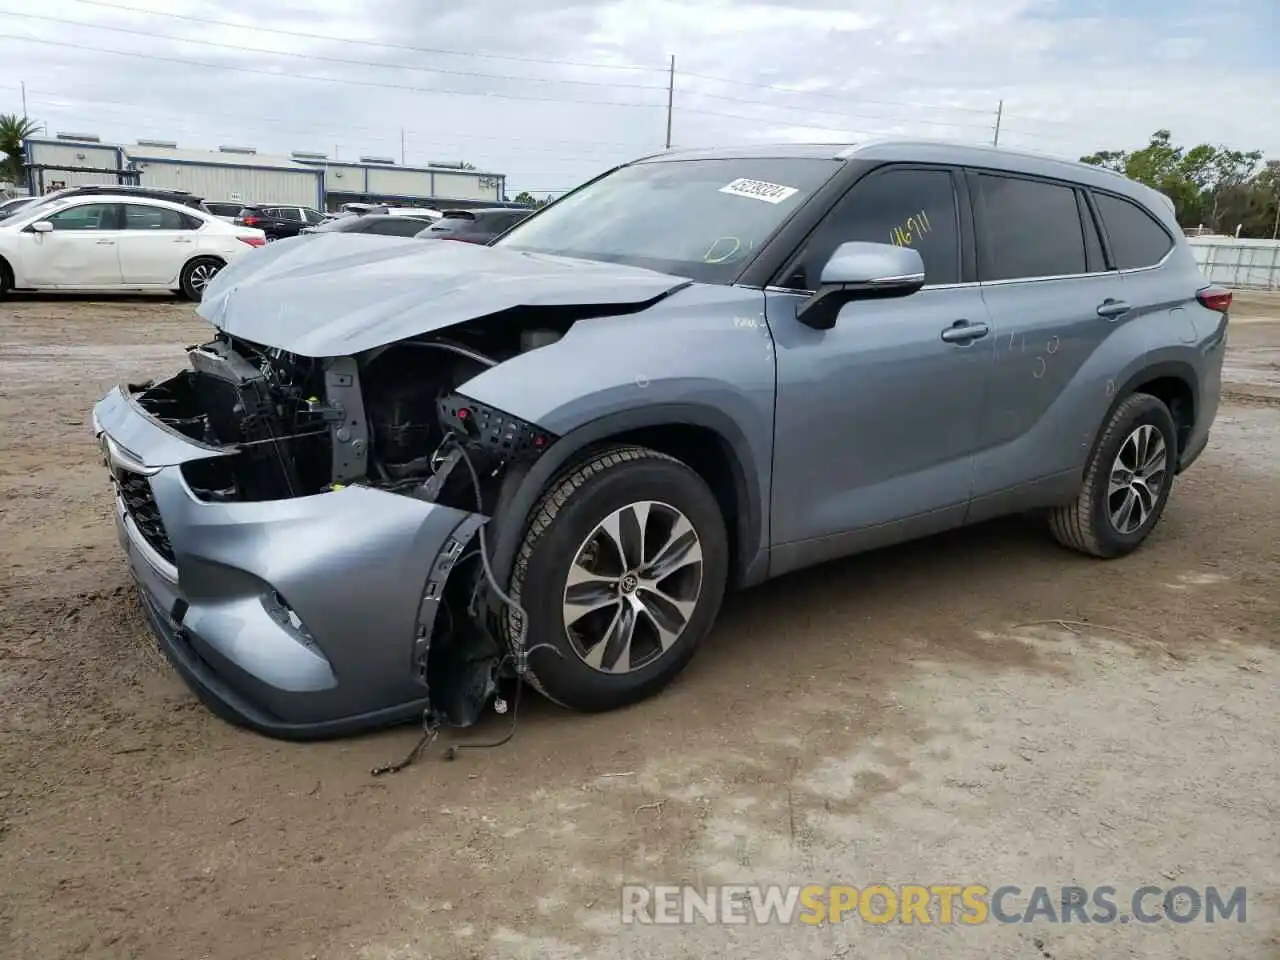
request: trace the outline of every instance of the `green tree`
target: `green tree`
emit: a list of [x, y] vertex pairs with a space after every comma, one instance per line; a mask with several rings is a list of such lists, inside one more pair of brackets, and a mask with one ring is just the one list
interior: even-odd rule
[[38, 125], [32, 119], [14, 114], [0, 114], [0, 155], [0, 179], [8, 180], [16, 184], [22, 181], [25, 170], [23, 150], [23, 141], [35, 133]]
[[554, 200], [554, 197], [548, 196], [541, 199], [535, 198], [529, 191], [522, 191], [514, 197], [514, 202], [527, 205], [535, 209], [540, 209]]
[[1194, 226], [1202, 223], [1222, 232], [1234, 232], [1235, 224], [1244, 222], [1232, 217], [1251, 209], [1256, 203], [1254, 179], [1262, 154], [1258, 151], [1245, 152], [1207, 144], [1187, 148], [1174, 144], [1170, 130], [1162, 129], [1153, 133], [1146, 147], [1133, 151], [1105, 150], [1081, 158], [1082, 162], [1114, 170], [1163, 193], [1173, 201], [1179, 223], [1184, 226]]

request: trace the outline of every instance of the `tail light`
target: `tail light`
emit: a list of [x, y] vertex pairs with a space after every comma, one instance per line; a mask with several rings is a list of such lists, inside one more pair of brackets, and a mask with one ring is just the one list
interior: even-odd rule
[[261, 247], [266, 245], [266, 241], [265, 237], [249, 236], [241, 236], [237, 238], [242, 242], [254, 247]]
[[255, 226], [260, 222], [259, 218], [251, 215], [243, 217], [241, 221], [245, 226]]
[[1208, 309], [1225, 314], [1229, 311], [1233, 298], [1233, 294], [1231, 290], [1214, 285], [1210, 285], [1198, 291], [1196, 297], [1199, 303]]

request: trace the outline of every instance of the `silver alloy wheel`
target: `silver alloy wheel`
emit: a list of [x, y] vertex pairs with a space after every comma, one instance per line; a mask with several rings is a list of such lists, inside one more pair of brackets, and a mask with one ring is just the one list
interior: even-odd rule
[[1140, 529], [1151, 515], [1160, 496], [1167, 474], [1167, 449], [1163, 435], [1154, 425], [1144, 424], [1134, 429], [1121, 445], [1111, 468], [1108, 490], [1107, 508], [1112, 527], [1122, 535], [1129, 535]]
[[570, 645], [586, 665], [600, 672], [619, 674], [639, 670], [653, 663], [675, 644], [684, 631], [698, 603], [702, 584], [703, 552], [696, 530], [680, 510], [659, 501], [639, 501], [613, 512], [593, 529], [577, 550], [567, 576], [563, 599], [563, 619]]
[[208, 285], [221, 269], [218, 265], [210, 263], [199, 263], [192, 268], [189, 278], [192, 289], [196, 292], [202, 294]]

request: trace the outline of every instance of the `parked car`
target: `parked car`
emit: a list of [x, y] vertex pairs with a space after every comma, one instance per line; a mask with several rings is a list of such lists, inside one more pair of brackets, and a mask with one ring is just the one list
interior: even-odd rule
[[342, 233], [408, 237], [419, 235], [423, 228], [430, 225], [432, 221], [425, 218], [371, 214], [348, 216], [330, 220], [315, 226], [306, 227], [300, 232], [304, 234], [325, 233]]
[[107, 195], [113, 196], [157, 199], [172, 202], [204, 212], [208, 212], [204, 204], [203, 198], [185, 191], [129, 185], [84, 184], [63, 188], [40, 196], [31, 205], [19, 209], [29, 212], [38, 205], [42, 206], [73, 197]]
[[377, 215], [400, 216], [416, 218], [423, 218], [433, 221], [439, 219], [443, 212], [435, 208], [404, 206], [382, 205], [369, 208], [363, 215], [373, 214]]
[[295, 236], [305, 227], [322, 223], [326, 218], [324, 214], [313, 208], [299, 206], [250, 204], [243, 207], [239, 212], [235, 220], [237, 224], [262, 230], [269, 241]]
[[452, 725], [472, 724], [505, 675], [579, 711], [613, 709], [656, 693], [684, 668], [714, 623], [725, 592], [837, 557], [1007, 514], [1040, 511], [1057, 540], [1089, 556], [1116, 559], [1139, 547], [1158, 524], [1175, 480], [1203, 451], [1216, 415], [1231, 293], [1205, 281], [1166, 201], [1157, 192], [1097, 167], [989, 148], [913, 142], [875, 142], [851, 147], [790, 145], [665, 153], [613, 169], [537, 212], [493, 243], [379, 244], [354, 255], [344, 238], [323, 235], [237, 260], [212, 281], [199, 311], [219, 332], [188, 355], [191, 369], [147, 388], [116, 387], [96, 405], [93, 420], [115, 479], [121, 538], [158, 641], [189, 684], [226, 717], [278, 737], [323, 737], [410, 718]]
[[487, 244], [529, 216], [532, 211], [506, 208], [481, 208], [468, 210], [445, 210], [441, 218], [417, 235], [422, 238], [455, 240], [481, 244]]
[[4, 199], [0, 204], [0, 220], [37, 201], [39, 197], [23, 196]]
[[20, 211], [0, 225], [0, 296], [11, 289], [88, 290], [172, 290], [199, 301], [208, 283], [228, 263], [266, 242], [261, 231], [230, 225], [199, 209], [152, 198], [91, 193], [73, 196]]
[[235, 222], [244, 208], [244, 204], [237, 201], [213, 201], [205, 200], [205, 206], [208, 211], [219, 219], [229, 222]]

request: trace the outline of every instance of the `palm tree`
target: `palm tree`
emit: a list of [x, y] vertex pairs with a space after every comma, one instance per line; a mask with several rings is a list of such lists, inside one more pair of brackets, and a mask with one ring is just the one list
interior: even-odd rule
[[22, 181], [25, 168], [23, 148], [23, 141], [35, 133], [38, 127], [36, 122], [24, 116], [20, 117], [15, 114], [0, 114], [0, 155], [0, 179], [9, 180], [16, 184]]

